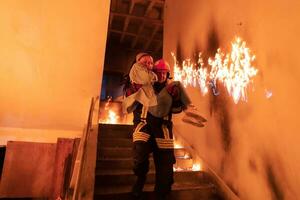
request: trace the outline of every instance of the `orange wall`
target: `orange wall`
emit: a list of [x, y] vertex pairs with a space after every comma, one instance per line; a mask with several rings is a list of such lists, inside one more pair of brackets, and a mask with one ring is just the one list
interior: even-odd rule
[[74, 1], [66, 0], [42, 1], [38, 0], [13, 0], [2, 2], [0, 9], [0, 30], [1, 34], [0, 41], [0, 97], [1, 101], [0, 108], [0, 143], [5, 143], [7, 137], [17, 139], [21, 136], [25, 138], [31, 138], [30, 129], [38, 135], [39, 130], [44, 133], [52, 135], [48, 137], [63, 136], [66, 129], [66, 135], [80, 135], [86, 121], [91, 97], [99, 95], [102, 77], [110, 2], [109, 0]]
[[[256, 56], [256, 66], [260, 70], [255, 80], [255, 91], [249, 91], [248, 103], [240, 103], [236, 105], [230, 100], [224, 92], [219, 98], [210, 95], [202, 96], [199, 89], [188, 88], [189, 93], [198, 108], [208, 120], [207, 126], [203, 128], [194, 128], [181, 122], [181, 116], [176, 117], [175, 126], [205, 160], [226, 182], [243, 199], [265, 199], [300, 199], [300, 193], [298, 189], [300, 182], [300, 165], [299, 126], [300, 100], [299, 88], [300, 82], [300, 62], [299, 51], [300, 41], [299, 37], [300, 31], [300, 3], [296, 0], [291, 0], [287, 2], [277, 0], [227, 1], [215, 0], [207, 1], [191, 0], [187, 1], [175, 0], [166, 0], [164, 35], [164, 58], [173, 63], [170, 55], [171, 51], [180, 53], [183, 58], [187, 58], [200, 51], [207, 55], [212, 55], [217, 47], [229, 48], [234, 36], [238, 35], [243, 38]], [[272, 89], [273, 97], [269, 100], [265, 96], [265, 89]]]

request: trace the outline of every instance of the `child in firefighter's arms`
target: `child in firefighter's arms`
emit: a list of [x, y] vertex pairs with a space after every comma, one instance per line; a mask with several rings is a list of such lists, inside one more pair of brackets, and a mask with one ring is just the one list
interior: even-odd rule
[[[157, 75], [152, 71], [153, 63], [153, 59], [151, 55], [146, 53], [139, 53], [136, 57], [136, 61], [131, 68], [129, 73], [129, 77], [131, 82], [131, 88], [130, 88], [126, 91], [126, 95], [127, 103], [132, 104], [135, 100], [143, 105], [148, 107], [157, 105], [157, 103], [156, 96], [152, 87], [153, 83], [157, 81]], [[126, 109], [123, 111], [130, 112], [132, 112], [130, 110]]]

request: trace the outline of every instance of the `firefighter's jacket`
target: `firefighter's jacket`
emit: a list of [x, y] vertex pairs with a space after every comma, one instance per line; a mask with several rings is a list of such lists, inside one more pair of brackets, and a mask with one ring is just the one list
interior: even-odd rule
[[[155, 106], [148, 106], [144, 104], [140, 101], [140, 96], [138, 96], [142, 94], [133, 94], [125, 98], [122, 104], [122, 108], [124, 113], [130, 113], [134, 111], [136, 109], [137, 103], [140, 103], [145, 106], [148, 107], [148, 110], [153, 116], [158, 117], [163, 117], [167, 116], [170, 112], [176, 113], [180, 112], [190, 104], [191, 104], [191, 101], [181, 83], [177, 81], [174, 81], [170, 83], [165, 87], [156, 95], [157, 105]], [[179, 90], [179, 97], [175, 97], [171, 95], [168, 89], [173, 87], [177, 87]]]
[[[141, 112], [136, 110], [133, 112], [138, 113], [140, 119], [138, 124], [136, 126], [135, 130], [133, 134], [133, 142], [141, 141], [146, 142], [150, 139], [151, 136], [154, 137], [158, 148], [163, 149], [174, 149], [174, 143], [173, 138], [171, 116], [172, 118], [172, 108], [174, 105], [174, 98], [169, 93], [166, 86], [156, 95], [158, 104], [155, 106], [149, 107], [145, 106], [141, 106], [142, 108]], [[175, 86], [180, 88], [180, 98], [176, 98], [181, 102], [180, 107], [186, 106], [190, 104], [190, 100], [184, 90], [180, 83], [181, 82], [172, 82], [170, 86]], [[133, 104], [130, 109], [135, 109]]]

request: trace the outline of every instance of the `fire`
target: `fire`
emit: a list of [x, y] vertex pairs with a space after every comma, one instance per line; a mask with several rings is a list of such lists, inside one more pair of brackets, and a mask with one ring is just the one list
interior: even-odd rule
[[174, 167], [173, 165], [173, 171], [183, 171], [186, 170], [180, 167]]
[[110, 110], [108, 112], [108, 118], [106, 122], [112, 124], [116, 124], [118, 119], [119, 119], [119, 115], [118, 117], [117, 115], [114, 111]]
[[179, 149], [184, 147], [183, 146], [175, 141], [174, 146], [175, 149]]
[[199, 163], [194, 163], [192, 167], [183, 168], [183, 167], [178, 166], [174, 165], [173, 167], [173, 171], [178, 171], [176, 172], [181, 171], [201, 171], [202, 169], [202, 165]]
[[192, 171], [201, 171], [202, 169], [201, 164], [199, 163], [194, 163], [192, 169]]
[[109, 98], [104, 107], [104, 111], [102, 116], [99, 121], [100, 123], [113, 124], [117, 124], [119, 122], [119, 118], [120, 118], [116, 113], [116, 112], [112, 110], [111, 105], [112, 100], [113, 99]]
[[189, 154], [187, 153], [186, 152], [183, 158], [186, 159], [190, 159], [191, 158]]
[[190, 59], [187, 59], [182, 62], [182, 68], [180, 68], [176, 56], [172, 53], [174, 61], [174, 80], [177, 80], [183, 83], [184, 87], [190, 86], [195, 87], [199, 86], [202, 93], [204, 95], [208, 92], [209, 86], [212, 90], [214, 95], [218, 95], [217, 84], [218, 82], [222, 83], [225, 87], [228, 93], [233, 99], [236, 104], [241, 100], [243, 101], [247, 101], [247, 88], [249, 84], [253, 82], [253, 77], [258, 73], [258, 69], [255, 68], [252, 63], [255, 59], [255, 56], [251, 54], [250, 49], [246, 46], [246, 42], [242, 41], [240, 38], [236, 38], [234, 42], [232, 42], [231, 47], [231, 53], [225, 53], [220, 49], [218, 49], [214, 57], [208, 59], [208, 63], [209, 67], [205, 67], [204, 64], [201, 53], [199, 54], [197, 64], [193, 63]]

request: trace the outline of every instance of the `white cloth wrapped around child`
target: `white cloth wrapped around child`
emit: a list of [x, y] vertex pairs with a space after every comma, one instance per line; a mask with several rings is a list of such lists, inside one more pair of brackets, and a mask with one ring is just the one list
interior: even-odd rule
[[130, 79], [132, 83], [141, 85], [141, 87], [138, 91], [131, 95], [126, 98], [127, 103], [125, 104], [130, 105], [134, 103], [134, 101], [137, 101], [143, 105], [149, 107], [158, 105], [157, 104], [157, 98], [153, 89], [152, 84], [157, 81], [157, 75], [152, 71], [148, 69], [140, 63], [135, 63], [132, 67], [129, 74]]

